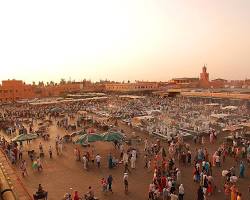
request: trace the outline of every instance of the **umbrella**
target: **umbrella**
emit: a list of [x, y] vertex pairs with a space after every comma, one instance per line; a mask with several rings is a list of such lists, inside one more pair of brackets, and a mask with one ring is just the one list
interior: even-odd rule
[[121, 141], [125, 139], [124, 135], [122, 133], [116, 132], [106, 132], [108, 133], [104, 133], [102, 136], [104, 141], [108, 141], [110, 142], [117, 141]]
[[56, 107], [54, 108], [53, 108], [49, 111], [59, 113], [63, 112], [63, 109], [61, 108]]
[[79, 144], [82, 145], [87, 144], [91, 142], [102, 141], [103, 139], [104, 138], [100, 135], [96, 134], [86, 134], [79, 136], [74, 142], [75, 144]]
[[12, 141], [18, 142], [30, 140], [35, 139], [38, 137], [37, 134], [33, 133], [28, 133], [30, 134], [21, 134], [12, 139]]

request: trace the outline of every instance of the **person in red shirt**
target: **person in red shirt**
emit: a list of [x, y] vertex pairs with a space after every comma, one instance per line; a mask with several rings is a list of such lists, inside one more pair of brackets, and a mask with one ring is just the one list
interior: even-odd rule
[[162, 176], [161, 181], [162, 188], [165, 188], [167, 184], [167, 180], [165, 176]]
[[104, 178], [101, 179], [102, 190], [103, 192], [107, 192], [107, 180]]
[[75, 191], [74, 195], [74, 199], [72, 200], [80, 200], [79, 196], [78, 195], [78, 191]]

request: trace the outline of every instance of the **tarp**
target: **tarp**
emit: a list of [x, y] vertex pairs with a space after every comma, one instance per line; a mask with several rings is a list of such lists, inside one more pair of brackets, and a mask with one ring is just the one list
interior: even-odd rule
[[221, 104], [215, 103], [211, 103], [207, 104], [204, 105], [208, 106], [219, 106]]
[[18, 142], [30, 140], [35, 139], [38, 137], [37, 134], [31, 133], [29, 134], [21, 134], [12, 139], [12, 141]]
[[227, 106], [222, 108], [224, 110], [235, 110], [239, 107], [235, 106]]
[[214, 118], [220, 119], [221, 118], [222, 119], [229, 116], [228, 114], [211, 114], [210, 116]]
[[116, 132], [108, 132], [103, 134], [102, 133], [103, 141], [106, 141], [111, 142], [116, 141], [121, 141], [125, 139], [124, 135], [122, 133]]
[[79, 136], [75, 141], [74, 140], [75, 144], [79, 144], [82, 145], [87, 144], [91, 142], [102, 141], [103, 139], [102, 135], [94, 134], [86, 134]]

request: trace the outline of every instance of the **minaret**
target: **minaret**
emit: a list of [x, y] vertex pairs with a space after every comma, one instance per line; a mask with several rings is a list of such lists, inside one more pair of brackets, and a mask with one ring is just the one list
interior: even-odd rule
[[205, 64], [204, 65], [202, 69], [202, 73], [200, 73], [200, 77], [199, 86], [203, 88], [210, 88], [209, 75], [209, 73], [207, 73], [207, 68]]
[[202, 69], [202, 73], [200, 75], [200, 81], [205, 82], [209, 82], [209, 73], [207, 73], [207, 68], [205, 64], [204, 65]]

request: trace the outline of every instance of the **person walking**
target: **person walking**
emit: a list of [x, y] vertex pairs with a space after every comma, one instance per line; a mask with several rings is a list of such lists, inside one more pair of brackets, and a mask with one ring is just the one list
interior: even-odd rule
[[124, 167], [124, 173], [130, 173], [129, 167], [127, 162]]
[[108, 187], [108, 191], [111, 191], [113, 193], [112, 187], [113, 179], [112, 175], [109, 175], [107, 179]]
[[49, 150], [49, 156], [51, 160], [52, 157], [52, 147], [50, 145]]
[[38, 171], [42, 171], [43, 169], [40, 157], [38, 157], [37, 160], [37, 167]]
[[63, 142], [62, 137], [59, 142], [59, 150], [60, 154], [63, 154]]
[[125, 192], [127, 195], [128, 191], [128, 173], [124, 173], [123, 179]]
[[127, 163], [128, 163], [128, 158], [129, 160], [127, 152], [124, 152], [123, 154], [123, 158], [122, 158], [124, 165]]
[[184, 198], [184, 187], [182, 183], [179, 187], [179, 198], [178, 196], [179, 200], [183, 200]]
[[239, 176], [240, 178], [244, 178], [245, 167], [243, 163], [243, 161], [241, 161], [240, 167]]
[[21, 144], [19, 147], [19, 160], [22, 160], [23, 154], [23, 146]]
[[112, 169], [113, 168], [113, 164], [112, 159], [113, 159], [111, 153], [110, 154], [108, 158], [108, 165], [109, 169]]
[[168, 198], [169, 194], [167, 189], [165, 186], [163, 189], [162, 196], [163, 196], [162, 200], [168, 200]]
[[132, 156], [130, 160], [131, 164], [131, 169], [135, 169], [136, 167], [135, 168], [136, 157], [134, 156]]
[[87, 159], [86, 155], [83, 155], [82, 162], [83, 160], [83, 166], [86, 171], [87, 169]]
[[56, 141], [55, 146], [57, 154], [58, 156], [59, 154], [59, 150], [58, 141]]
[[78, 191], [75, 191], [74, 194], [74, 196], [73, 200], [80, 200], [80, 198], [78, 194]]
[[80, 157], [80, 150], [77, 148], [75, 148], [74, 151], [75, 159], [76, 161], [80, 161], [81, 160]]
[[101, 156], [98, 154], [97, 153], [95, 160], [96, 158], [97, 167], [100, 168]]
[[197, 200], [204, 200], [204, 195], [202, 186], [199, 186], [197, 193]]
[[25, 160], [24, 159], [21, 163], [20, 167], [22, 174], [23, 178], [25, 175], [28, 175], [27, 170], [27, 165]]
[[102, 190], [105, 194], [107, 191], [107, 180], [104, 178], [101, 179]]

